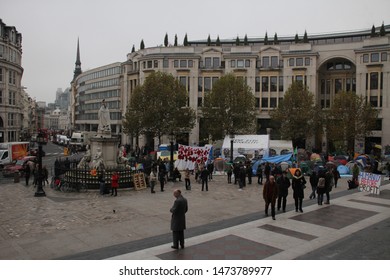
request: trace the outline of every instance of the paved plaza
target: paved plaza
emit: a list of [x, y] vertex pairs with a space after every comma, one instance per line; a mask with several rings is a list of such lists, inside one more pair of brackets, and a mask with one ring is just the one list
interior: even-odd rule
[[[249, 259], [287, 260], [296, 259], [390, 259], [389, 245], [390, 221], [390, 186], [386, 180], [379, 196], [347, 189], [346, 179], [341, 179], [338, 187], [331, 192], [331, 204], [318, 206], [315, 200], [308, 199], [310, 187], [306, 188], [303, 213], [297, 213], [293, 207], [292, 189], [289, 193], [287, 213], [277, 212], [275, 221], [264, 215], [264, 202], [262, 196], [262, 186], [257, 184], [257, 178], [242, 191], [238, 191], [238, 185], [227, 184], [225, 176], [220, 175], [213, 178], [209, 185], [209, 191], [202, 192], [200, 184], [193, 182], [191, 191], [185, 191], [184, 182], [168, 183], [164, 192], [160, 192], [158, 186], [154, 195], [147, 189], [137, 191], [130, 189], [119, 189], [117, 198], [109, 195], [100, 196], [97, 191], [92, 190], [85, 193], [63, 193], [45, 187], [47, 197], [34, 197], [35, 189], [31, 186], [25, 186], [24, 182], [16, 183], [0, 181], [0, 259], [18, 260], [51, 259], [149, 259], [153, 260], [198, 259], [202, 260]], [[169, 210], [174, 200], [172, 193], [175, 188], [181, 189], [189, 204], [189, 210], [187, 214], [186, 249], [177, 250], [171, 249], [170, 214]], [[366, 253], [344, 254], [349, 248], [340, 249], [344, 246], [362, 246], [366, 243], [367, 247], [377, 246], [376, 254]], [[349, 243], [351, 235], [357, 244]], [[372, 235], [372, 239], [363, 237], [368, 233]]]

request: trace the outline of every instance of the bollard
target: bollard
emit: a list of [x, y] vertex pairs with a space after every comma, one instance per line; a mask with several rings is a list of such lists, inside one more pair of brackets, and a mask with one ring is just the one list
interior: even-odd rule
[[14, 173], [14, 183], [19, 183], [20, 181], [20, 174], [18, 171]]

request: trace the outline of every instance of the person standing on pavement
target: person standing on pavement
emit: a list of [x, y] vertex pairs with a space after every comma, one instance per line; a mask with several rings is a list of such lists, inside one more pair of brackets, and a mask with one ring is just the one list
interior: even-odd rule
[[31, 171], [30, 167], [28, 163], [26, 163], [24, 168], [24, 172], [25, 178], [26, 186], [28, 186], [30, 177], [31, 175]]
[[117, 190], [119, 186], [119, 176], [117, 172], [115, 172], [112, 174], [111, 183], [111, 196], [117, 196]]
[[315, 199], [316, 197], [316, 193], [318, 181], [318, 177], [317, 173], [313, 170], [310, 175], [310, 179], [309, 179], [310, 181], [312, 192], [309, 197], [311, 199]]
[[278, 197], [278, 187], [276, 183], [275, 184], [275, 180], [274, 176], [270, 176], [268, 181], [266, 181], [266, 182], [263, 189], [263, 196], [265, 203], [265, 215], [268, 216], [268, 210], [270, 203], [271, 205], [271, 215], [273, 220], [275, 220], [275, 208], [276, 200]]
[[330, 191], [331, 193], [334, 182], [333, 184], [333, 178], [334, 178], [331, 170], [328, 169], [325, 175], [325, 186], [326, 202], [323, 203], [326, 204], [330, 204]]
[[208, 169], [204, 166], [201, 171], [200, 173], [200, 177], [202, 182], [202, 191], [204, 191], [204, 187], [206, 187], [206, 191], [208, 191], [208, 183], [209, 173]]
[[294, 174], [292, 179], [292, 183], [293, 195], [295, 202], [295, 207], [297, 213], [298, 211], [303, 212], [302, 206], [304, 195], [304, 190], [306, 182], [306, 181], [300, 170], [301, 169], [297, 169]]
[[185, 171], [185, 176], [184, 174], [185, 180], [185, 186], [186, 190], [190, 190], [191, 188], [191, 184], [190, 180], [191, 172], [188, 167]]
[[263, 177], [263, 173], [262, 166], [263, 165], [259, 164], [256, 171], [256, 175], [258, 176], [258, 184], [262, 185]]
[[154, 188], [157, 181], [157, 177], [155, 169], [153, 168], [150, 175], [150, 179], [149, 184], [150, 182], [151, 193], [155, 193]]
[[172, 213], [171, 220], [171, 228], [173, 236], [173, 246], [170, 247], [174, 249], [179, 249], [179, 243], [182, 250], [184, 247], [184, 231], [186, 228], [186, 219], [185, 215], [188, 210], [188, 203], [186, 199], [182, 195], [180, 190], [176, 189], [173, 193], [173, 195], [176, 199], [170, 211]]
[[158, 175], [160, 183], [160, 188], [161, 192], [164, 192], [164, 186], [166, 178], [167, 169], [166, 166], [162, 160], [159, 165], [159, 170]]
[[277, 178], [276, 182], [278, 186], [278, 191], [279, 189], [278, 195], [277, 208], [279, 212], [282, 207], [283, 212], [286, 212], [286, 205], [288, 193], [288, 188], [289, 188], [291, 184], [289, 179], [287, 176], [287, 172], [285, 171], [283, 171], [281, 177]]
[[104, 169], [99, 175], [98, 179], [99, 185], [99, 187], [100, 195], [104, 195], [105, 193], [105, 182]]
[[332, 170], [333, 177], [334, 183], [334, 187], [337, 188], [338, 179], [340, 178], [340, 174], [338, 170], [337, 171], [337, 167], [334, 166]]
[[228, 184], [231, 184], [232, 182], [233, 166], [232, 162], [231, 164], [227, 165], [227, 176]]

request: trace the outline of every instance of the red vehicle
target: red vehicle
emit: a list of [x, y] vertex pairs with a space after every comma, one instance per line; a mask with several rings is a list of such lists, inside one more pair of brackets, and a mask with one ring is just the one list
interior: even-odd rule
[[[26, 156], [22, 158], [16, 161], [17, 162], [13, 165], [9, 165], [4, 168], [2, 172], [4, 177], [7, 177], [14, 176], [18, 171], [20, 174], [24, 172], [23, 171], [24, 165], [28, 163], [29, 162], [31, 162], [31, 165], [34, 167], [36, 163], [36, 159], [38, 159], [34, 156]], [[34, 169], [32, 168], [31, 168], [32, 170]]]

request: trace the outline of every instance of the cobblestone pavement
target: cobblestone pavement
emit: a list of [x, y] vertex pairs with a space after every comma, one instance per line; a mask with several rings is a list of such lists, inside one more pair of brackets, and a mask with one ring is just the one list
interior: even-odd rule
[[[46, 197], [34, 197], [35, 189], [31, 186], [26, 186], [22, 183], [0, 183], [0, 259], [48, 259], [65, 258], [86, 252], [118, 247], [125, 243], [148, 241], [157, 236], [168, 236], [170, 232], [170, 215], [169, 210], [174, 200], [172, 193], [174, 189], [178, 188], [182, 190], [183, 194], [189, 201], [189, 211], [187, 215], [187, 228], [201, 229], [198, 234], [205, 228], [217, 223], [221, 224], [225, 221], [232, 221], [236, 224], [244, 223], [249, 214], [252, 219], [264, 219], [264, 203], [262, 197], [262, 186], [257, 184], [255, 176], [253, 184], [246, 186], [243, 191], [239, 191], [237, 185], [227, 184], [225, 176], [215, 176], [209, 184], [209, 191], [202, 192], [200, 184], [192, 182], [192, 191], [185, 191], [184, 182], [168, 183], [164, 192], [160, 192], [158, 186], [155, 194], [150, 193], [149, 189], [138, 191], [127, 189], [119, 189], [117, 198], [109, 195], [100, 196], [97, 191], [92, 190], [85, 193], [63, 193], [45, 187]], [[332, 191], [332, 197], [346, 194], [347, 185], [345, 179], [340, 179], [338, 188]], [[316, 203], [308, 198], [310, 191], [307, 187], [304, 202], [304, 207]], [[292, 195], [291, 190], [288, 199], [289, 208], [291, 211]]]

